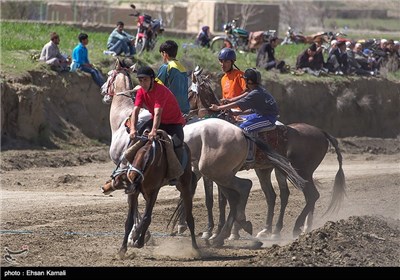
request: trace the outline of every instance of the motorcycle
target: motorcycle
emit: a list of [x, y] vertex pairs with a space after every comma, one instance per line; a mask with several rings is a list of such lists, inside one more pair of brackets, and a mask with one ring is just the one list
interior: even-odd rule
[[140, 14], [142, 13], [136, 11], [136, 7], [132, 3], [131, 8], [136, 12], [129, 15], [132, 16], [137, 17], [137, 32], [135, 40], [135, 44], [136, 52], [139, 56], [145, 51], [149, 51], [153, 50], [158, 40], [158, 36], [162, 34], [164, 30], [162, 19], [152, 19], [151, 15], [144, 14]]
[[253, 33], [260, 33], [260, 39], [255, 39], [257, 43], [259, 41], [264, 42], [268, 41], [270, 37], [275, 36], [277, 30], [273, 30], [254, 32], [250, 32], [244, 29], [237, 27], [237, 19], [234, 19], [224, 25], [224, 29], [225, 35], [217, 36], [213, 38], [211, 42], [210, 47], [212, 51], [218, 51], [224, 48], [232, 48], [241, 52], [247, 52], [256, 50], [256, 49], [259, 44], [250, 44]]

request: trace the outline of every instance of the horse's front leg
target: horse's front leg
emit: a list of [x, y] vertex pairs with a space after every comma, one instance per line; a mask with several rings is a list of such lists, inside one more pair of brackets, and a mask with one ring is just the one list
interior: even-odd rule
[[137, 209], [138, 201], [137, 203], [138, 193], [128, 194], [128, 206], [129, 204], [127, 218], [125, 224], [125, 232], [123, 242], [121, 247], [119, 251], [119, 257], [122, 259], [127, 251], [127, 244], [130, 233], [133, 227], [133, 225], [135, 220], [135, 216], [139, 213], [136, 213]]
[[138, 227], [136, 235], [134, 239], [135, 240], [133, 246], [137, 248], [141, 248], [143, 247], [145, 243], [146, 233], [148, 229], [151, 222], [152, 213], [158, 194], [158, 190], [148, 195], [144, 195], [146, 202], [146, 206], [142, 220]]

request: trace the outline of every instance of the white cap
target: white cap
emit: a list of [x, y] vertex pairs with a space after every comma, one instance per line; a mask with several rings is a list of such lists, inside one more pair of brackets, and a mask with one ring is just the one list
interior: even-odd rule
[[381, 39], [380, 43], [387, 43], [387, 39]]
[[398, 40], [394, 41], [394, 45], [400, 45], [400, 41], [396, 41]]
[[337, 40], [332, 40], [331, 42], [331, 46], [332, 46], [337, 43]]
[[350, 47], [351, 46], [351, 42], [350, 41], [346, 41], [345, 45], [346, 43], [346, 47]]

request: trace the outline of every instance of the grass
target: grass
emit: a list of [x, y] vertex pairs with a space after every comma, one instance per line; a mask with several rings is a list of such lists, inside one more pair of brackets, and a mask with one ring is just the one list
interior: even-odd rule
[[349, 29], [355, 30], [359, 29], [364, 30], [378, 30], [381, 32], [390, 31], [395, 31], [399, 32], [399, 19], [394, 18], [392, 19], [374, 19], [370, 18], [358, 19], [347, 19], [335, 18], [325, 19], [325, 26], [332, 28], [338, 27], [342, 29], [346, 25]]
[[[80, 32], [86, 32], [89, 36], [89, 41], [88, 48], [90, 61], [102, 70], [103, 73], [107, 73], [113, 66], [113, 58], [103, 54], [109, 34], [105, 32], [87, 32], [84, 30], [64, 25], [51, 25], [32, 23], [26, 23], [4, 22], [0, 22], [1, 40], [0, 64], [2, 74], [7, 73], [16, 74], [39, 68], [47, 68], [44, 64], [32, 59], [32, 55], [39, 55], [43, 45], [49, 41], [49, 34], [53, 31], [57, 32], [60, 36], [61, 41], [59, 46], [61, 52], [70, 55], [73, 49], [78, 43], [77, 37]], [[170, 39], [175, 40], [180, 47], [178, 55], [178, 59], [190, 70], [199, 65], [212, 72], [221, 72], [217, 58], [217, 54], [213, 53], [208, 49], [193, 47], [191, 39], [176, 38], [165, 36], [161, 36], [154, 52], [146, 52], [140, 59], [141, 64], [148, 64], [157, 69], [162, 62], [161, 57], [158, 51], [159, 45], [164, 41]], [[277, 59], [283, 59], [288, 64], [294, 67], [297, 56], [308, 46], [300, 44], [301, 45], [290, 45], [278, 46], [275, 51]], [[237, 59], [236, 63], [242, 70], [255, 66], [256, 53], [237, 53]], [[263, 76], [275, 79], [277, 75], [278, 79], [287, 79], [288, 75], [278, 75], [263, 71]], [[390, 79], [400, 80], [400, 70], [395, 73], [390, 73], [386, 76]], [[188, 48], [183, 48], [183, 44], [189, 44]], [[308, 79], [305, 74], [301, 79]]]

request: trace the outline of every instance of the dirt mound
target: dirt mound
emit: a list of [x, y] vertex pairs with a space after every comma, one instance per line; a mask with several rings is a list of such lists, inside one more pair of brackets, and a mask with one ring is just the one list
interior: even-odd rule
[[362, 266], [399, 266], [400, 252], [400, 220], [386, 220], [382, 217], [372, 216], [364, 216], [356, 217], [352, 216], [345, 220], [341, 220], [336, 222], [328, 222], [322, 227], [300, 237], [300, 238], [289, 245], [281, 247], [276, 244], [264, 254], [258, 258], [255, 265], [266, 266], [353, 266], [357, 267]]

